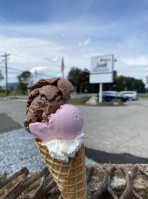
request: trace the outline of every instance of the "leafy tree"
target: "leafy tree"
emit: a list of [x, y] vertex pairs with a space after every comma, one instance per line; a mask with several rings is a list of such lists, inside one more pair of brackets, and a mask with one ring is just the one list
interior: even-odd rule
[[77, 92], [96, 92], [98, 89], [98, 84], [89, 84], [89, 77], [90, 71], [89, 73], [88, 69], [86, 69], [82, 70], [76, 67], [72, 67], [70, 71], [69, 72], [68, 76], [68, 80], [72, 83], [75, 88]]
[[81, 72], [78, 77], [78, 81], [80, 86], [80, 92], [87, 92], [89, 87], [89, 71], [86, 69], [85, 69], [82, 71]]
[[2, 74], [0, 69], [0, 81], [4, 79], [3, 75]]
[[144, 93], [145, 91], [145, 86], [142, 80], [139, 80], [132, 77], [119, 76], [117, 79], [116, 84], [116, 89], [117, 91], [130, 90], [136, 91], [140, 93]]
[[[145, 86], [141, 79], [139, 80], [132, 77], [120, 76], [118, 76], [117, 71], [114, 71], [114, 82], [112, 83], [107, 83], [103, 84], [103, 90], [113, 90], [118, 91], [131, 90], [136, 91], [140, 93], [144, 93], [145, 91]], [[89, 84], [89, 76], [90, 72], [87, 69], [81, 70], [79, 68], [73, 67], [70, 71], [68, 75], [68, 80], [73, 84], [76, 89], [77, 92], [86, 92], [86, 91], [91, 93], [91, 92], [95, 93], [99, 91], [99, 87], [98, 84]]]
[[81, 74], [82, 70], [76, 67], [72, 67], [68, 74], [68, 78], [67, 76], [68, 79], [72, 84], [78, 93], [80, 91], [80, 87], [79, 76]]
[[26, 94], [27, 92], [27, 85], [31, 83], [32, 81], [32, 76], [30, 72], [29, 71], [26, 71], [22, 72], [18, 77], [17, 75], [18, 81], [18, 87], [17, 88], [23, 93], [21, 94]]

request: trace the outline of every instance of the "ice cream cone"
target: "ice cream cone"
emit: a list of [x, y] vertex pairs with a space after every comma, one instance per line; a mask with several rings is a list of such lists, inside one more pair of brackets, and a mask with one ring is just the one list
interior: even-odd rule
[[69, 158], [69, 162], [68, 163], [56, 160], [51, 157], [46, 146], [42, 146], [40, 140], [35, 138], [34, 140], [37, 147], [41, 155], [51, 174], [57, 184], [58, 187], [61, 192], [63, 199], [86, 199], [87, 197], [86, 179], [86, 175], [85, 156], [85, 148], [83, 144], [76, 154], [74, 158]]

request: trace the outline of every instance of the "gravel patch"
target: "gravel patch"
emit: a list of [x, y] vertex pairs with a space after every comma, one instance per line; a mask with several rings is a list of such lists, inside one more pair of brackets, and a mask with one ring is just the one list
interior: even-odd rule
[[33, 140], [33, 136], [27, 132], [27, 130], [23, 128], [20, 129], [11, 131], [0, 134], [0, 155], [1, 159], [0, 168], [0, 173], [6, 172], [10, 174], [12, 174], [19, 170], [23, 167], [27, 167], [29, 170], [30, 171], [37, 171], [42, 169], [45, 165], [40, 156], [37, 149], [36, 148]]
[[[44, 168], [46, 166], [45, 165], [35, 145], [33, 140], [33, 136], [30, 134], [28, 132], [25, 128], [21, 128], [21, 129], [11, 131], [3, 133], [0, 134], [0, 155], [1, 159], [0, 166], [0, 175], [5, 172], [9, 174], [12, 174], [24, 167], [25, 167], [31, 171], [38, 171]], [[86, 164], [97, 163], [88, 158], [86, 158]]]

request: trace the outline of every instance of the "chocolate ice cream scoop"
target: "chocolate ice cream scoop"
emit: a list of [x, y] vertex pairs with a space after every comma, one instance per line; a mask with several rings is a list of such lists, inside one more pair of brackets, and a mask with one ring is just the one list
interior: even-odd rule
[[37, 82], [28, 86], [28, 98], [26, 108], [26, 118], [24, 121], [24, 126], [27, 127], [31, 123], [37, 122], [46, 121], [48, 117], [51, 113], [55, 113], [58, 108], [62, 105], [66, 103], [70, 98], [70, 94], [74, 89], [72, 85], [69, 81], [62, 78], [52, 78], [50, 79], [41, 79]]

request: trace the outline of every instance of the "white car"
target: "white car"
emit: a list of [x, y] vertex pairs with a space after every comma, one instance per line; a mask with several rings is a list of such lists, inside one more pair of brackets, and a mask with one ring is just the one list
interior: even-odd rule
[[120, 94], [127, 97], [129, 100], [138, 100], [138, 93], [135, 91], [121, 91]]

